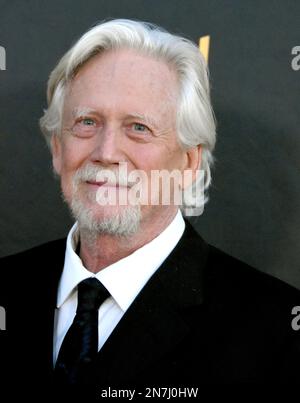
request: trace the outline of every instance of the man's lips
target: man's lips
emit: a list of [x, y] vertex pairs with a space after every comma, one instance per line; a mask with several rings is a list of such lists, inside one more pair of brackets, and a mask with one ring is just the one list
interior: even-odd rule
[[97, 181], [86, 181], [87, 184], [90, 185], [98, 187], [106, 187], [123, 188], [128, 188], [128, 186], [121, 185], [117, 183], [115, 184], [107, 182]]

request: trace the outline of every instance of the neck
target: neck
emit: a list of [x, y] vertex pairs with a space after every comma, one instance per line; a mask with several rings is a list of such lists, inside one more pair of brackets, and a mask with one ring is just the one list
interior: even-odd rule
[[149, 218], [142, 219], [139, 229], [136, 234], [129, 237], [119, 236], [101, 233], [91, 236], [90, 233], [83, 229], [79, 228], [80, 236], [80, 257], [85, 267], [91, 272], [96, 273], [108, 266], [124, 258], [151, 241], [161, 233], [173, 220], [178, 210], [172, 210], [164, 214], [160, 214], [155, 220], [152, 214]]

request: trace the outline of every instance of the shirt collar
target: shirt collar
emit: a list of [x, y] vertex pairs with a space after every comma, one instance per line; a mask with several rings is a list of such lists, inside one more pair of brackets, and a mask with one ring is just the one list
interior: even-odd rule
[[92, 273], [85, 268], [80, 258], [75, 252], [79, 237], [77, 222], [68, 233], [64, 267], [58, 290], [57, 307], [59, 308], [72, 293], [76, 291], [77, 285], [86, 278], [95, 277], [107, 288], [111, 295], [119, 306], [125, 312], [146, 283], [171, 252], [179, 241], [185, 229], [185, 223], [179, 209], [177, 214], [170, 224], [154, 239], [128, 256], [108, 266], [100, 271], [96, 274]]

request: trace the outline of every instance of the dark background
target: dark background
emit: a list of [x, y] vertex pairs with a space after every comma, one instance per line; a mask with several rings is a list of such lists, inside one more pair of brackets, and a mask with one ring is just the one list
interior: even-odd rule
[[156, 23], [176, 33], [182, 34], [197, 42], [202, 35], [211, 35], [209, 64], [212, 82], [212, 99], [218, 123], [218, 138], [215, 156], [216, 160], [209, 202], [202, 216], [191, 220], [201, 235], [212, 244], [262, 270], [270, 273], [300, 288], [300, 140], [299, 131], [300, 109], [299, 94], [300, 72], [291, 69], [291, 49], [300, 44], [300, 1], [200, 0], [148, 0], [23, 1], [0, 1], [0, 45], [6, 48], [6, 71], [0, 71], [0, 257], [67, 235], [71, 222], [67, 209], [61, 201], [58, 181], [53, 178], [50, 154], [38, 128], [38, 120], [46, 106], [45, 92], [48, 75], [60, 57], [91, 25], [103, 19], [116, 17], [142, 19]]

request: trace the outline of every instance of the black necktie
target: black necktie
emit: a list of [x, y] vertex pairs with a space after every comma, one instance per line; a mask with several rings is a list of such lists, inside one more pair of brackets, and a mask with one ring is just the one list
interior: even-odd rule
[[105, 299], [109, 297], [109, 293], [105, 287], [95, 278], [89, 278], [78, 284], [78, 304], [76, 314], [72, 324], [69, 329], [64, 339], [61, 347], [59, 353], [55, 367], [55, 378], [58, 383], [62, 385], [81, 385], [89, 382], [89, 373], [93, 361], [96, 357], [98, 349], [98, 309]]

